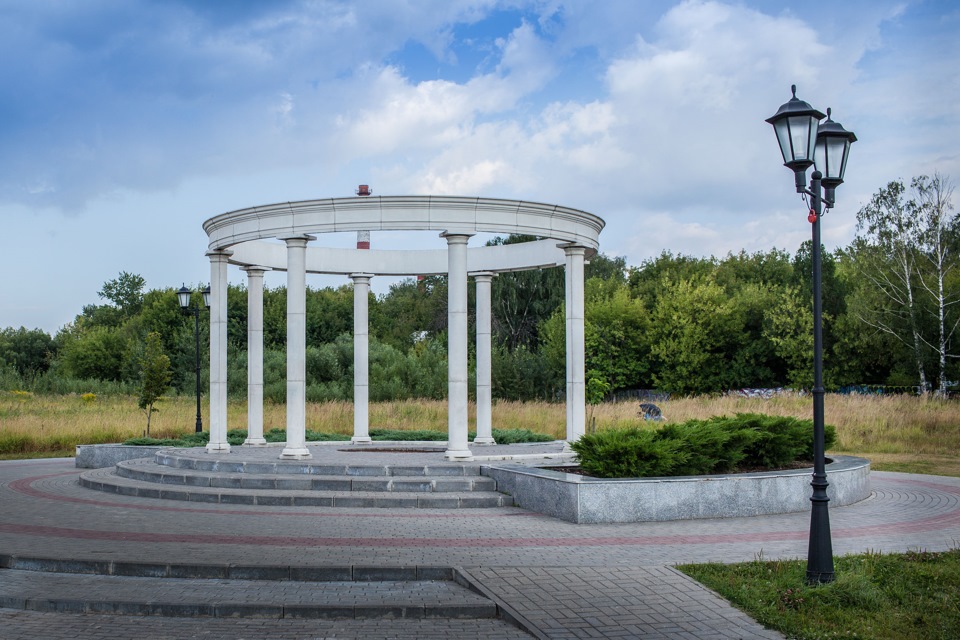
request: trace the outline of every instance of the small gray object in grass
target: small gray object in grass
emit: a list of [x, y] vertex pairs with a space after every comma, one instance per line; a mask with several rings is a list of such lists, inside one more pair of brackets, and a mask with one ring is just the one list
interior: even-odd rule
[[663, 420], [661, 409], [656, 405], [652, 403], [640, 403], [639, 408], [640, 410], [639, 415], [646, 420], [659, 421]]

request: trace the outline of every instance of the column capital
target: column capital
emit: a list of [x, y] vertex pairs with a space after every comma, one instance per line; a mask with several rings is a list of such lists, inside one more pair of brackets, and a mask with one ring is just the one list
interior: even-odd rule
[[226, 260], [233, 255], [233, 252], [227, 249], [222, 249], [220, 250], [213, 250], [207, 251], [205, 255], [210, 258], [211, 262], [217, 261]]
[[253, 265], [249, 265], [240, 267], [240, 270], [245, 272], [251, 277], [256, 277], [263, 276], [264, 273], [272, 269], [269, 267], [259, 266]]
[[360, 283], [369, 284], [370, 281], [375, 274], [369, 273], [352, 273], [348, 276], [356, 283]]
[[278, 239], [284, 241], [288, 247], [306, 247], [308, 242], [316, 240], [316, 236], [305, 234], [295, 234], [297, 235], [283, 236], [277, 236]]
[[498, 275], [497, 273], [489, 271], [481, 271], [477, 272], [472, 272], [467, 275], [474, 278], [478, 282], [491, 282], [494, 277]]
[[440, 237], [446, 239], [448, 244], [467, 244], [470, 237], [476, 234], [460, 231], [448, 231], [441, 232]]
[[581, 255], [582, 256], [586, 254], [588, 247], [587, 247], [573, 243], [569, 243], [565, 244], [557, 245], [563, 249], [566, 255], [569, 256]]

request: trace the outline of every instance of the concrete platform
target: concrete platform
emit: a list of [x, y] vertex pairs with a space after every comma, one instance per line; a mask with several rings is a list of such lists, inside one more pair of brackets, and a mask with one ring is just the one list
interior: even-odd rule
[[[437, 638], [563, 638], [586, 637], [685, 638], [779, 638], [671, 566], [680, 563], [806, 557], [809, 512], [751, 517], [640, 523], [577, 525], [515, 507], [484, 509], [367, 509], [209, 504], [136, 497], [92, 491], [80, 487], [73, 459], [0, 462], [0, 555], [107, 563], [186, 564], [269, 568], [294, 566], [316, 570], [350, 566], [456, 568], [506, 615], [522, 622], [520, 629], [505, 618], [468, 620], [448, 619], [337, 620], [126, 617], [0, 609], [0, 638], [11, 639], [81, 640], [122, 637], [159, 638]], [[834, 551], [837, 555], [867, 551], [947, 550], [960, 541], [960, 478], [872, 472], [872, 495], [862, 502], [830, 509]]]

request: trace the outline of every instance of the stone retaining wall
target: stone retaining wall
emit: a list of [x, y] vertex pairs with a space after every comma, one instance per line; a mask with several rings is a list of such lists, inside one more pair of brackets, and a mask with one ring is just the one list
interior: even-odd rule
[[[812, 469], [706, 476], [629, 479], [599, 479], [544, 469], [503, 464], [482, 467], [481, 473], [495, 479], [499, 491], [510, 494], [517, 506], [575, 523], [617, 523], [708, 518], [739, 517], [804, 511], [810, 509]], [[836, 455], [826, 467], [830, 485], [828, 495], [833, 506], [849, 505], [870, 496], [869, 460]]]
[[140, 446], [117, 444], [100, 444], [96, 445], [76, 445], [75, 466], [79, 468], [96, 469], [110, 467], [121, 461], [142, 458], [151, 457], [163, 447], [157, 446]]

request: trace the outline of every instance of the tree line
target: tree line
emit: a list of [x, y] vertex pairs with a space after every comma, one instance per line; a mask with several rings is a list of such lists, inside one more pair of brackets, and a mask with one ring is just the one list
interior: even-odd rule
[[[585, 276], [586, 379], [602, 390], [655, 389], [678, 394], [708, 393], [740, 388], [809, 387], [812, 383], [812, 246], [808, 240], [793, 253], [780, 249], [715, 257], [695, 257], [667, 252], [631, 267], [622, 258], [598, 254], [587, 266]], [[829, 389], [865, 384], [915, 388], [921, 392], [947, 393], [958, 378], [955, 332], [960, 320], [960, 277], [957, 270], [960, 234], [952, 204], [953, 186], [947, 177], [937, 174], [886, 184], [857, 213], [857, 236], [850, 246], [823, 252], [825, 379]], [[4, 388], [56, 392], [139, 388], [147, 349], [169, 357], [172, 387], [189, 395], [195, 387], [194, 320], [180, 311], [174, 287], [147, 290], [142, 277], [123, 271], [99, 290], [100, 303], [85, 306], [72, 322], [52, 336], [41, 330], [9, 327], [0, 332], [0, 383]], [[565, 387], [564, 276], [562, 268], [501, 274], [493, 280], [493, 392], [497, 398], [559, 400]], [[446, 277], [430, 276], [394, 283], [386, 294], [370, 297], [370, 393], [373, 400], [446, 397]], [[353, 288], [346, 286], [307, 289], [307, 400], [351, 399]], [[286, 291], [282, 287], [264, 289], [264, 391], [267, 398], [281, 403], [285, 396]], [[230, 285], [228, 292], [228, 393], [241, 398], [246, 392], [247, 295], [243, 286]], [[203, 383], [206, 387], [208, 314], [201, 312]], [[517, 243], [535, 239], [512, 235], [491, 243]], [[150, 344], [149, 335], [158, 334], [159, 345]], [[203, 306], [198, 293], [192, 304]], [[475, 308], [471, 286], [469, 306]]]

